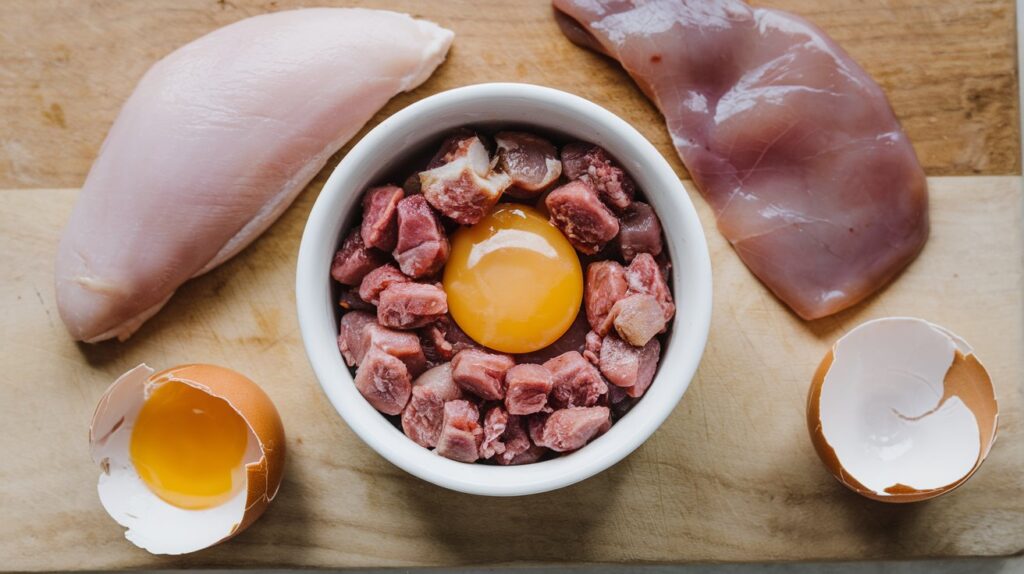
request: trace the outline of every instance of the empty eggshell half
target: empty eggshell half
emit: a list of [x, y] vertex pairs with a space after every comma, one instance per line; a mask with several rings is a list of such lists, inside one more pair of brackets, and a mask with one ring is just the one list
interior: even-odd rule
[[886, 502], [913, 502], [941, 495], [963, 484], [979, 467], [988, 454], [996, 436], [998, 407], [991, 379], [966, 342], [948, 330], [921, 319], [897, 317], [874, 320], [858, 326], [836, 342], [819, 367], [811, 384], [807, 410], [808, 427], [816, 451], [830, 472], [845, 486], [868, 498]]
[[[180, 554], [197, 551], [226, 540], [244, 530], [260, 516], [277, 493], [282, 477], [285, 453], [284, 432], [278, 412], [267, 395], [251, 380], [232, 370], [214, 365], [198, 364], [184, 365], [156, 373], [144, 363], [119, 377], [107, 390], [100, 400], [90, 425], [90, 447], [92, 458], [103, 469], [97, 486], [101, 503], [110, 516], [127, 529], [126, 538], [136, 545], [154, 554]], [[249, 435], [243, 462], [245, 466], [245, 483], [240, 491], [225, 503], [208, 509], [188, 510], [169, 504], [152, 492], [140, 478], [130, 458], [129, 447], [134, 423], [144, 403], [155, 390], [167, 382], [180, 382], [224, 400], [242, 417], [248, 427]]]

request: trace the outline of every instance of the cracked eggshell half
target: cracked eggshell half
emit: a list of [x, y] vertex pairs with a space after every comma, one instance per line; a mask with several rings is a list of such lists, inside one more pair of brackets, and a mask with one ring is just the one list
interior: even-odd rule
[[[281, 481], [285, 455], [285, 437], [279, 414], [270, 399], [259, 386], [244, 376], [227, 368], [205, 364], [182, 365], [157, 373], [144, 363], [119, 377], [107, 390], [100, 400], [90, 425], [90, 449], [93, 460], [103, 469], [97, 486], [102, 505], [112, 518], [127, 529], [125, 535], [132, 543], [154, 554], [180, 554], [197, 551], [226, 540], [244, 530], [261, 515], [276, 495]], [[134, 423], [143, 404], [158, 387], [169, 382], [183, 383], [226, 401], [242, 418], [248, 427], [248, 440], [244, 457], [245, 483], [238, 493], [222, 504], [208, 509], [190, 510], [171, 505], [152, 492], [138, 475], [130, 458], [130, 439]]]
[[823, 360], [812, 380], [807, 409], [808, 426], [815, 449], [828, 470], [844, 485], [859, 494], [878, 501], [899, 503], [919, 501], [944, 494], [963, 484], [981, 466], [996, 438], [998, 407], [991, 379], [966, 342], [946, 329], [921, 319], [896, 317], [865, 322], [838, 340]]

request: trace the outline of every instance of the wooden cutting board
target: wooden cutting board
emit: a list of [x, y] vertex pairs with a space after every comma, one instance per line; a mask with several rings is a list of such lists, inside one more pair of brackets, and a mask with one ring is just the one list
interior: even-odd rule
[[[634, 455], [595, 478], [553, 493], [514, 499], [490, 499], [449, 492], [404, 474], [363, 445], [328, 405], [305, 359], [295, 317], [293, 281], [298, 240], [307, 214], [335, 160], [267, 234], [231, 262], [182, 288], [167, 307], [128, 342], [78, 346], [69, 340], [55, 311], [51, 268], [57, 240], [87, 169], [116, 111], [144, 70], [166, 52], [206, 31], [248, 15], [301, 4], [297, 2], [42, 2], [7, 0], [0, 18], [0, 190], [0, 394], [0, 569], [23, 570], [286, 566], [332, 567], [494, 564], [501, 563], [746, 561], [1007, 555], [1024, 551], [1024, 340], [1022, 198], [1012, 2], [971, 0], [951, 6], [940, 0], [835, 1], [773, 0], [770, 4], [807, 15], [836, 37], [883, 85], [916, 146], [930, 177], [933, 231], [924, 253], [891, 287], [850, 311], [810, 324], [793, 317], [752, 277], [714, 228], [713, 216], [689, 185], [707, 232], [714, 270], [715, 304], [708, 348], [697, 377], [673, 415]], [[264, 386], [280, 408], [288, 433], [289, 461], [279, 498], [260, 522], [228, 544], [185, 557], [154, 557], [130, 545], [100, 507], [86, 443], [87, 423], [98, 397], [115, 376], [143, 360], [156, 367], [196, 361], [221, 363], [245, 372]], [[830, 342], [864, 320], [887, 315], [918, 315], [947, 326], [971, 342], [994, 378], [1002, 407], [999, 439], [985, 465], [966, 486], [943, 498], [907, 506], [891, 506], [859, 498], [838, 485], [819, 463], [807, 438], [803, 415], [808, 382]], [[545, 2], [349, 2], [390, 7], [430, 17], [457, 31], [450, 61], [419, 91], [396, 98], [371, 124], [424, 95], [459, 85], [495, 80], [527, 81], [565, 89], [595, 100], [631, 121], [662, 150], [685, 179], [657, 113], [613, 64], [569, 45], [556, 31]]]

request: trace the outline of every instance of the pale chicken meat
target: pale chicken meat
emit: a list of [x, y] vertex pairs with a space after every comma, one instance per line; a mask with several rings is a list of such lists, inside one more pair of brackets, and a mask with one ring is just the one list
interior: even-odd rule
[[755, 9], [738, 0], [554, 0], [557, 19], [568, 39], [618, 60], [665, 116], [676, 149], [701, 192], [714, 210], [719, 228], [749, 268], [784, 302], [805, 320], [825, 317], [857, 303], [887, 283], [921, 251], [928, 234], [926, 179], [914, 151], [879, 86], [825, 33], [800, 17], [773, 9]]
[[[363, 9], [309, 9], [281, 12], [244, 19], [191, 42], [162, 59], [147, 72], [121, 110], [89, 174], [61, 240], [56, 265], [56, 292], [61, 316], [75, 340], [126, 339], [163, 306], [181, 284], [216, 267], [246, 247], [275, 220], [335, 152], [394, 95], [420, 85], [443, 60], [454, 36], [448, 29], [398, 13]], [[387, 247], [391, 227], [368, 230], [368, 234]]]

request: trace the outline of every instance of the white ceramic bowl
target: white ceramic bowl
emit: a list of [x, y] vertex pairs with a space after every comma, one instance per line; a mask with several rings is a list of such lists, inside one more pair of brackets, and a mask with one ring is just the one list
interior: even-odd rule
[[[414, 103], [383, 121], [350, 150], [327, 181], [312, 210], [301, 241], [297, 271], [296, 295], [301, 334], [313, 369], [332, 405], [360, 438], [387, 460], [417, 477], [450, 489], [481, 495], [508, 496], [544, 492], [579, 482], [617, 463], [644, 442], [672, 412], [689, 385], [704, 350], [710, 322], [711, 302], [711, 267], [701, 224], [684, 188], [666, 160], [636, 129], [609, 111], [583, 98], [553, 89], [526, 84], [498, 83], [468, 86], [444, 92]], [[394, 181], [408, 157], [438, 144], [445, 133], [454, 128], [469, 125], [492, 127], [505, 125], [530, 126], [603, 146], [621, 163], [647, 197], [661, 219], [673, 265], [673, 288], [677, 312], [656, 378], [644, 397], [605, 434], [573, 454], [538, 463], [509, 467], [455, 462], [437, 455], [411, 441], [361, 397], [337, 348], [336, 310], [329, 271], [342, 231], [349, 227], [363, 190], [390, 177]]]

